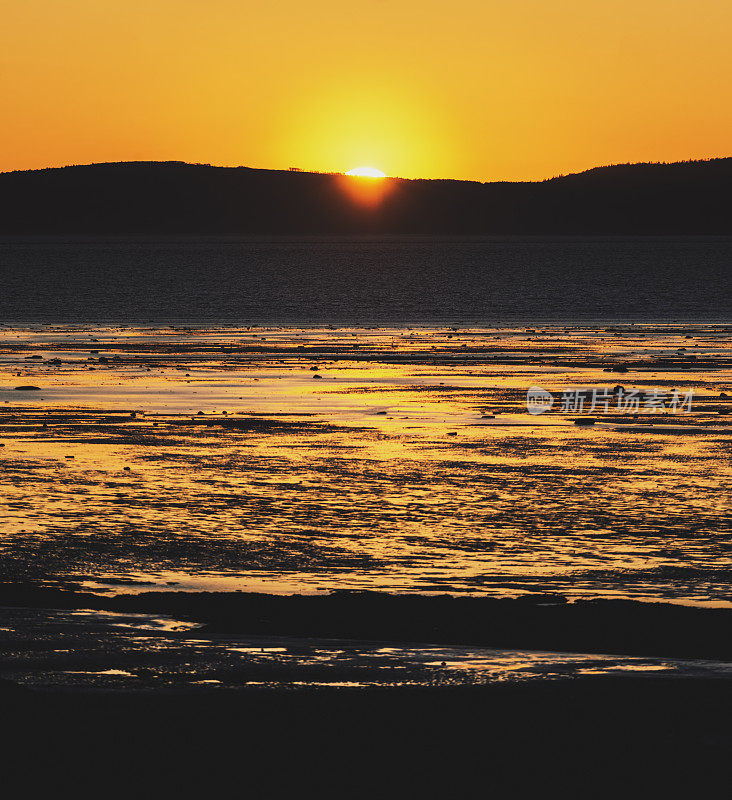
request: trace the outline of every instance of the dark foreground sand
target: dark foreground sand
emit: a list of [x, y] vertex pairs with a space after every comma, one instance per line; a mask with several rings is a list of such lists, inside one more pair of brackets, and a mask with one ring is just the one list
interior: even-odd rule
[[728, 681], [607, 678], [598, 680], [439, 689], [269, 690], [211, 691], [150, 694], [32, 691], [5, 684], [1, 687], [4, 786], [18, 780], [22, 791], [5, 796], [105, 796], [191, 795], [252, 797], [307, 796], [332, 797], [390, 797], [527, 796], [557, 790], [567, 797], [727, 796], [732, 746], [729, 722], [732, 705], [732, 686]]
[[[205, 661], [223, 641], [235, 646], [241, 631], [256, 635], [281, 633], [289, 636], [377, 634], [381, 640], [444, 641], [610, 652], [623, 641], [630, 653], [728, 660], [729, 611], [615, 601], [569, 605], [557, 597], [537, 597], [534, 602], [482, 598], [406, 597], [361, 593], [306, 597], [276, 597], [263, 595], [159, 593], [101, 598], [78, 592], [7, 585], [1, 595], [5, 608], [4, 680], [0, 680], [0, 748], [3, 783], [8, 797], [197, 795], [251, 797], [523, 797], [558, 792], [567, 797], [727, 797], [732, 759], [732, 680], [686, 673], [673, 677], [646, 672], [535, 679], [481, 684], [344, 686], [336, 665], [331, 686], [304, 686], [312, 676], [305, 668], [289, 677], [266, 665], [267, 681], [293, 681], [256, 685], [248, 655], [227, 679], [240, 685], [183, 684], [187, 664], [192, 678], [210, 677], [211, 665], [184, 662], [166, 671], [164, 662], [147, 670], [158, 677], [131, 681], [138, 689], [24, 683], [8, 680], [18, 671], [102, 669], [117, 665], [133, 671], [142, 656], [136, 651], [120, 664], [118, 650], [105, 650], [108, 634], [82, 615], [75, 624], [61, 620], [21, 637], [22, 622], [48, 618], [42, 607], [88, 608], [90, 604], [120, 612], [166, 612], [204, 624], [193, 632], [144, 632], [151, 659], [168, 657], [159, 649], [165, 637], [196, 637]], [[81, 637], [74, 625], [93, 626]]]

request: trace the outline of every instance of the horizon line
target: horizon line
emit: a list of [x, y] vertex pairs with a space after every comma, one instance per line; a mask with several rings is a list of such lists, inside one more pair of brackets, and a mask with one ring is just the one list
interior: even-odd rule
[[[159, 160], [142, 160], [105, 161], [69, 164], [0, 171], [0, 176], [7, 175], [69, 169], [108, 166], [141, 165], [177, 165], [191, 167], [205, 167], [215, 169], [248, 170], [253, 171], [290, 173], [303, 175], [346, 176], [346, 171], [309, 170], [292, 166], [287, 168], [253, 167], [245, 165], [222, 165], [205, 162], [191, 162], [173, 159]], [[549, 177], [530, 180], [489, 180], [443, 177], [421, 177], [411, 178], [394, 175], [387, 175], [379, 180], [420, 181], [441, 181], [482, 184], [517, 184], [542, 183], [558, 179], [580, 175], [599, 170], [623, 167], [646, 166], [670, 166], [686, 164], [701, 164], [732, 159], [732, 155], [703, 158], [692, 158], [675, 161], [657, 161], [619, 162], [596, 165], [576, 172], [560, 173]]]

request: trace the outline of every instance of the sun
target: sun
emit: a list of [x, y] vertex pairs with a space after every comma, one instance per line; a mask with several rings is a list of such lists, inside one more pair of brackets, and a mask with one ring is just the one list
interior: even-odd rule
[[373, 178], [385, 178], [386, 174], [380, 170], [373, 167], [363, 166], [361, 167], [357, 167], [350, 170], [345, 173], [346, 175], [351, 176]]

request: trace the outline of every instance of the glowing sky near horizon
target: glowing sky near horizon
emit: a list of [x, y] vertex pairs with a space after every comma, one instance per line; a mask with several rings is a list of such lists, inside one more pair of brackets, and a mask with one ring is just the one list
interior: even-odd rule
[[488, 180], [541, 178], [609, 163], [713, 157], [732, 154], [732, 47], [732, 4], [727, 0], [469, 0], [397, 0], [345, 3], [341, 0], [282, 0], [276, 4], [221, 0], [0, 0], [0, 95], [4, 119], [0, 131], [0, 171], [116, 160], [179, 160], [227, 165], [341, 171], [366, 163], [390, 175]]

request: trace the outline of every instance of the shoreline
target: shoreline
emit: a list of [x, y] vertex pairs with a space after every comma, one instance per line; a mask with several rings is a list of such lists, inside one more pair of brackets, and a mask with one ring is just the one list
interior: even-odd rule
[[354, 640], [560, 652], [732, 661], [732, 610], [630, 600], [568, 600], [560, 594], [535, 594], [513, 599], [468, 596], [404, 594], [382, 592], [345, 590], [309, 595], [275, 595], [241, 592], [147, 592], [103, 596], [87, 592], [6, 583], [0, 585], [0, 608], [12, 608], [110, 612], [114, 614], [152, 614], [197, 624], [197, 636], [241, 635]]

